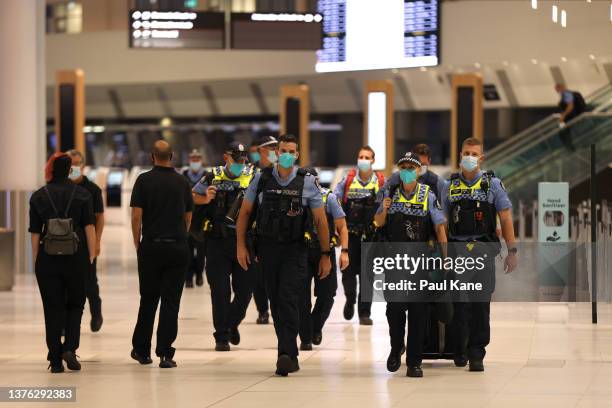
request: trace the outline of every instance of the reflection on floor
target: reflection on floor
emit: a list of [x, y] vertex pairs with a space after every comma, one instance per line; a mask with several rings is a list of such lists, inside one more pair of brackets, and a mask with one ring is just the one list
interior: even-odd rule
[[252, 304], [241, 330], [243, 342], [229, 353], [214, 353], [209, 292], [207, 287], [184, 290], [176, 358], [178, 369], [160, 370], [157, 364], [142, 367], [129, 358], [131, 334], [137, 313], [138, 291], [135, 258], [127, 228], [108, 227], [99, 266], [105, 323], [100, 333], [90, 333], [88, 311], [84, 314], [81, 347], [78, 352], [83, 362], [83, 372], [51, 375], [46, 370], [42, 308], [36, 283], [32, 276], [20, 276], [14, 291], [0, 294], [0, 363], [0, 386], [77, 386], [77, 403], [68, 406], [99, 407], [208, 407], [381, 407], [419, 404], [429, 407], [612, 407], [612, 307], [601, 304], [600, 325], [590, 325], [590, 305], [532, 304], [497, 304], [493, 306], [492, 343], [488, 350], [485, 373], [471, 373], [453, 366], [451, 362], [425, 362], [423, 379], [405, 378], [405, 366], [395, 374], [387, 373], [385, 363], [389, 349], [384, 304], [374, 305], [374, 327], [361, 327], [342, 319], [343, 295], [340, 290], [321, 346], [300, 355], [302, 371], [287, 378], [274, 377], [275, 339], [272, 326], [255, 326], [256, 313]]

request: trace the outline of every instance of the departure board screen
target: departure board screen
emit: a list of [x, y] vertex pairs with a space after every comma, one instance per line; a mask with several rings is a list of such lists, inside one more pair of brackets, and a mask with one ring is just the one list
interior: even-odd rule
[[318, 13], [323, 14], [323, 48], [317, 51], [316, 72], [326, 72], [435, 66], [439, 64], [440, 46], [440, 0], [394, 0], [374, 1], [352, 0], [318, 0]]
[[322, 15], [314, 13], [299, 14], [295, 13], [231, 13], [231, 49], [258, 49], [281, 50], [319, 50], [322, 45]]
[[129, 43], [131, 48], [164, 48], [185, 49], [189, 48], [210, 49], [223, 49], [225, 45], [225, 14], [221, 12], [193, 12], [171, 11], [149, 11], [131, 10], [130, 15], [130, 39]]

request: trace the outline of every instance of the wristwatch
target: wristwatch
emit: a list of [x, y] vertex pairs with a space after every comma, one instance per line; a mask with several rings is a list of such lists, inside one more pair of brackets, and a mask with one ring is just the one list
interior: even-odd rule
[[514, 248], [509, 248], [507, 252], [509, 253], [507, 254], [517, 254], [518, 252], [518, 248], [516, 247], [512, 247]]
[[343, 253], [349, 253], [349, 249], [347, 248], [342, 248], [341, 251]]
[[326, 256], [330, 257], [331, 255], [331, 250], [326, 250], [328, 251], [321, 251], [321, 256]]

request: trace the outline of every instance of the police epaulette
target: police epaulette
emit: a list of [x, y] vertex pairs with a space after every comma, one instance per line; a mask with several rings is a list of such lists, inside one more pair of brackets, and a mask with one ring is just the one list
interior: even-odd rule
[[492, 170], [487, 170], [486, 172], [485, 170], [485, 175], [486, 175], [490, 178], [496, 177], [494, 171]]
[[298, 168], [297, 173], [297, 175], [303, 176], [304, 177], [309, 174], [307, 170], [303, 168]]
[[454, 173], [452, 173], [449, 178], [449, 180], [459, 179], [458, 178], [460, 177], [460, 173], [458, 172]]

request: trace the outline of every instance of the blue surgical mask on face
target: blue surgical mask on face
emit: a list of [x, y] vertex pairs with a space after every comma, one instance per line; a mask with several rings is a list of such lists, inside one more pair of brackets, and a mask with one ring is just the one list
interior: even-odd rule
[[276, 152], [271, 150], [271, 151], [268, 152], [268, 161], [272, 163], [276, 163], [278, 159]]
[[78, 166], [71, 166], [71, 171], [70, 169], [69, 177], [71, 180], [75, 180], [81, 177], [81, 168]]
[[479, 158], [474, 156], [463, 156], [461, 162], [461, 167], [467, 171], [471, 172], [471, 171], [475, 170], [478, 166], [478, 162]]
[[197, 172], [201, 169], [202, 165], [202, 163], [200, 162], [190, 162], [190, 167], [193, 172]]
[[286, 169], [292, 167], [296, 159], [296, 158], [293, 154], [289, 153], [282, 153], [279, 158], [279, 162], [280, 166]]
[[357, 166], [359, 170], [363, 171], [367, 171], [371, 169], [371, 161], [366, 159], [359, 159], [357, 163]]
[[400, 178], [403, 183], [408, 184], [409, 184], [415, 181], [417, 177], [416, 169], [401, 169], [400, 172]]
[[229, 167], [229, 171], [235, 176], [236, 176], [240, 175], [243, 170], [245, 166], [245, 164], [237, 163], [231, 163]]
[[257, 152], [251, 152], [250, 154], [249, 152], [250, 161], [253, 163], [259, 162], [261, 158], [260, 154]]

